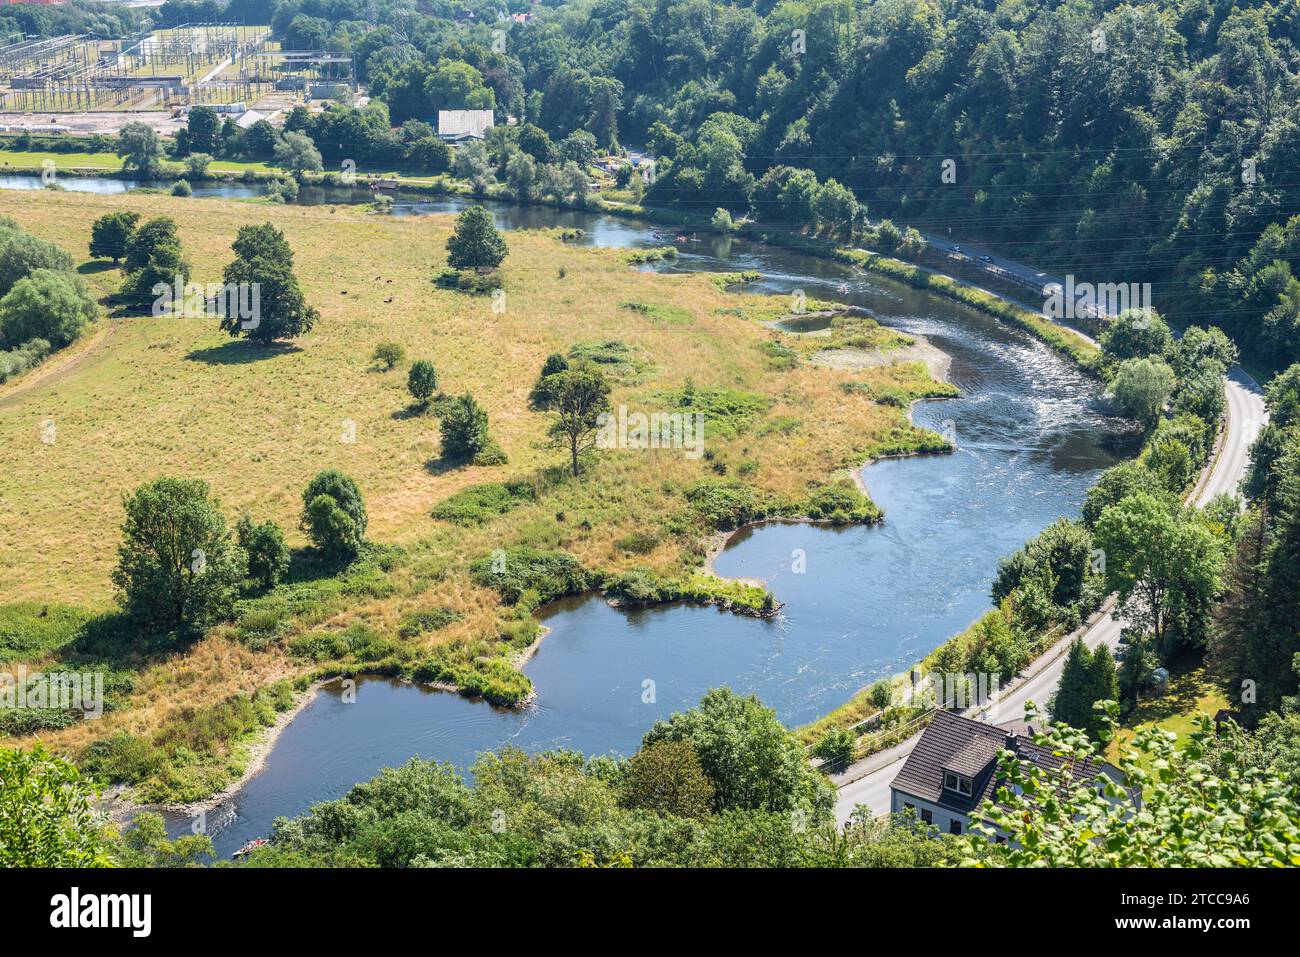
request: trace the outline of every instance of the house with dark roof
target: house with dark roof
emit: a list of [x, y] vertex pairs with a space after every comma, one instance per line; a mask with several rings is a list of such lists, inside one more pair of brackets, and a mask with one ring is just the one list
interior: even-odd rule
[[[1007, 749], [1024, 761], [1030, 761], [1047, 771], [1061, 767], [1062, 759], [1032, 740], [1033, 728], [1020, 720], [997, 726], [942, 710], [936, 712], [891, 784], [891, 813], [912, 813], [942, 833], [963, 834], [979, 819], [977, 812], [986, 800], [993, 800], [1001, 782], [998, 767], [998, 753]], [[1100, 773], [1120, 781], [1118, 770], [1105, 763], [1084, 762], [1072, 768], [1075, 782], [1093, 782]], [[999, 835], [996, 840], [1004, 842], [1006, 836]]]

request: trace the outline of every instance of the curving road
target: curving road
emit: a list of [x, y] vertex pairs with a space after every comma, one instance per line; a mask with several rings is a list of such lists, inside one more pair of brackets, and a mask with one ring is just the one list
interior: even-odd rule
[[[1220, 493], [1235, 493], [1249, 464], [1249, 448], [1267, 418], [1261, 387], [1241, 368], [1233, 368], [1225, 380], [1227, 403], [1225, 422], [1214, 457], [1189, 498], [1201, 506]], [[915, 736], [885, 751], [867, 757], [831, 778], [839, 790], [836, 811], [838, 823], [845, 824], [857, 806], [864, 805], [875, 815], [889, 813], [890, 784], [904, 758], [910, 753], [920, 735]], [[1007, 686], [995, 700], [989, 716], [991, 721], [1000, 722], [1021, 718], [1028, 700], [1044, 708], [1059, 680], [1072, 635], [1061, 640], [1052, 650], [1035, 661], [1017, 681]], [[1086, 623], [1081, 634], [1090, 650], [1104, 644], [1113, 649], [1118, 645], [1123, 623], [1110, 615], [1113, 602], [1109, 601]], [[1010, 265], [1048, 283], [1056, 280], [1021, 265], [999, 260], [1001, 269]]]

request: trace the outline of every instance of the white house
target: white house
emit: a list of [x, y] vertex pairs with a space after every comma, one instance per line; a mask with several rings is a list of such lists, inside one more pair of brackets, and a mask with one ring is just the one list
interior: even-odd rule
[[[1005, 749], [1047, 771], [1059, 767], [1062, 762], [1050, 749], [1032, 742], [1033, 729], [1020, 720], [996, 726], [943, 710], [936, 712], [891, 784], [891, 813], [912, 812], [923, 822], [943, 833], [960, 834], [967, 832], [985, 800], [993, 800], [1001, 781], [998, 771], [998, 753]], [[1076, 765], [1071, 772], [1076, 783], [1093, 782], [1100, 773], [1120, 781], [1119, 771], [1109, 764], [1087, 762]], [[1004, 835], [995, 836], [999, 844], [1007, 841]]]
[[439, 110], [438, 115], [437, 134], [445, 142], [456, 144], [471, 139], [484, 139], [487, 130], [494, 126], [493, 110]]

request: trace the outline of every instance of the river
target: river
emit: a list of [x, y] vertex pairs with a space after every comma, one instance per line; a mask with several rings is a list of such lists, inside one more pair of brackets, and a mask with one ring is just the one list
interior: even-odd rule
[[[1136, 451], [1125, 424], [1106, 415], [1098, 384], [1029, 335], [953, 302], [817, 257], [741, 239], [702, 235], [679, 245], [679, 257], [647, 267], [664, 271], [757, 271], [763, 276], [750, 290], [786, 293], [801, 288], [810, 296], [861, 306], [885, 324], [924, 336], [953, 358], [948, 376], [963, 392], [958, 399], [921, 402], [913, 408], [916, 423], [956, 434], [955, 454], [882, 461], [866, 467], [862, 477], [887, 518], [881, 526], [840, 528], [774, 523], [738, 532], [714, 565], [721, 575], [761, 578], [785, 605], [777, 619], [758, 620], [682, 604], [623, 613], [593, 595], [557, 602], [543, 611], [550, 633], [525, 669], [538, 691], [536, 704], [517, 712], [382, 678], [361, 679], [350, 704], [337, 684], [326, 686], [282, 732], [257, 776], [203, 821], [223, 857], [253, 837], [267, 835], [276, 816], [293, 816], [414, 755], [469, 767], [477, 753], [511, 743], [532, 751], [563, 746], [592, 754], [630, 754], [653, 721], [695, 704], [707, 688], [723, 684], [758, 695], [790, 726], [814, 720], [874, 679], [903, 670], [989, 608], [988, 588], [999, 560], [1058, 517], [1077, 515], [1084, 494], [1101, 470]], [[665, 230], [602, 214], [486, 203], [502, 229], [560, 226], [585, 230], [584, 244], [612, 247], [655, 247], [672, 242]], [[454, 196], [398, 198], [393, 215], [459, 211], [473, 201]], [[246, 197], [256, 186], [196, 185], [195, 196]], [[67, 188], [121, 192], [125, 181], [64, 178]], [[300, 202], [366, 198], [365, 194], [302, 190]], [[175, 815], [168, 821], [174, 834], [191, 823]], [[0, 189], [20, 180], [31, 178], [0, 176]]]

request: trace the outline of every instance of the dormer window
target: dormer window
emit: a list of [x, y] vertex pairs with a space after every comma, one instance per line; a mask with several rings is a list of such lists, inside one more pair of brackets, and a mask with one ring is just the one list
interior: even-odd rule
[[972, 797], [972, 780], [968, 777], [963, 776], [950, 771], [944, 771], [944, 789], [950, 791], [965, 797]]

